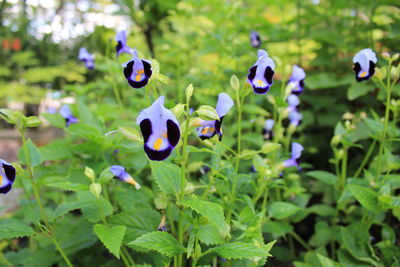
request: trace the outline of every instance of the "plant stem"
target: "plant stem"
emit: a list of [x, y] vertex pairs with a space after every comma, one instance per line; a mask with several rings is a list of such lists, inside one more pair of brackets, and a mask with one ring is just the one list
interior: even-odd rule
[[[180, 191], [178, 197], [178, 201], [182, 201], [184, 199], [186, 179], [186, 167], [188, 156], [187, 150], [188, 138], [190, 130], [189, 126], [190, 120], [190, 115], [189, 98], [187, 98], [186, 101], [186, 110], [185, 114], [186, 116], [185, 127], [183, 135], [183, 141], [181, 159], [181, 171], [180, 175], [181, 179], [180, 184]], [[181, 210], [179, 214], [178, 225], [178, 237], [179, 243], [183, 245], [184, 230], [183, 217], [183, 210]], [[179, 255], [178, 256], [178, 266], [183, 266], [183, 255], [181, 254]]]
[[354, 175], [354, 178], [357, 178], [360, 174], [364, 167], [368, 161], [374, 148], [376, 144], [376, 140], [374, 140], [371, 144], [361, 164]]
[[242, 115], [241, 102], [239, 94], [239, 90], [237, 90], [236, 93], [236, 100], [238, 108], [238, 124], [237, 143], [237, 153], [236, 158], [235, 173], [238, 173], [239, 166], [240, 162], [241, 146], [241, 137], [242, 131], [241, 127], [242, 121]]
[[108, 73], [111, 79], [113, 89], [117, 104], [120, 106], [121, 111], [125, 110], [124, 109], [124, 107], [123, 102], [121, 97], [120, 92], [113, 76], [111, 67], [108, 61], [108, 60], [112, 59], [110, 57], [110, 42], [107, 42], [106, 53], [106, 57], [108, 69]]
[[69, 267], [73, 267], [73, 265], [72, 264], [63, 250], [56, 239], [52, 236], [50, 236], [51, 239], [54, 244], [64, 260]]
[[289, 233], [291, 234], [290, 235], [294, 237], [296, 240], [297, 241], [308, 251], [311, 251], [312, 250], [302, 238], [293, 231]]
[[379, 153], [378, 156], [378, 163], [376, 177], [380, 178], [379, 177], [381, 173], [381, 168], [382, 158], [385, 140], [386, 138], [387, 131], [389, 119], [389, 110], [390, 112], [389, 106], [390, 108], [391, 92], [392, 90], [390, 82], [391, 80], [391, 74], [390, 69], [391, 63], [389, 60], [389, 65], [388, 69], [389, 69], [387, 76], [387, 84], [385, 90], [386, 88], [386, 107], [385, 111], [384, 128], [383, 132], [380, 139]]
[[347, 175], [347, 164], [348, 148], [346, 147], [344, 147], [344, 154], [342, 160], [341, 172], [340, 187], [339, 187], [341, 191], [345, 188]]

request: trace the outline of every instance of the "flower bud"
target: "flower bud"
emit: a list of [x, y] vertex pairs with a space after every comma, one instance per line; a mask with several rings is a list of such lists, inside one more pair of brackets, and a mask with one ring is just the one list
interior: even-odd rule
[[391, 69], [391, 75], [393, 80], [397, 80], [399, 77], [399, 70], [400, 72], [399, 68], [392, 66]]
[[184, 104], [178, 103], [171, 111], [174, 113], [177, 118], [178, 118], [182, 115], [184, 111], [184, 107], [186, 106], [182, 105]]
[[335, 135], [331, 140], [331, 144], [332, 146], [336, 146], [340, 143], [342, 136], [340, 135]]
[[392, 57], [392, 61], [395, 61], [399, 59], [400, 54], [398, 53], [394, 54]]
[[94, 182], [95, 178], [95, 172], [91, 168], [86, 166], [84, 172], [85, 176], [91, 180], [91, 182]]
[[192, 97], [194, 89], [192, 84], [189, 84], [186, 89], [186, 98], [188, 102], [191, 97]]
[[90, 186], [90, 192], [95, 196], [97, 197], [95, 198], [99, 198], [100, 196], [100, 194], [102, 189], [100, 184], [98, 183], [92, 183]]
[[382, 55], [383, 58], [387, 60], [391, 59], [390, 58], [390, 54], [387, 52], [383, 52]]
[[234, 91], [238, 91], [240, 86], [239, 80], [236, 75], [232, 75], [230, 79], [230, 81], [231, 87], [232, 87]]

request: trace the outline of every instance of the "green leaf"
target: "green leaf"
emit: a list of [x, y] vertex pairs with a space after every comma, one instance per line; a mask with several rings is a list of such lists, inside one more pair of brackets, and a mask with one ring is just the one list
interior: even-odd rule
[[82, 123], [78, 123], [76, 124], [72, 124], [65, 130], [71, 135], [78, 136], [78, 137], [90, 140], [95, 142], [101, 144], [105, 143], [105, 138], [96, 127]]
[[211, 224], [207, 224], [205, 225], [201, 225], [198, 232], [197, 236], [201, 242], [207, 245], [216, 245], [224, 243], [224, 239], [222, 235], [220, 234], [218, 229], [215, 225]]
[[210, 121], [214, 120], [218, 120], [220, 119], [215, 109], [212, 107], [208, 105], [201, 105], [197, 111], [196, 111], [199, 117], [204, 120]]
[[81, 201], [69, 201], [71, 202], [66, 202], [59, 205], [55, 210], [51, 217], [49, 215], [49, 220], [52, 220], [56, 218], [64, 215], [70, 212], [71, 211], [78, 209], [80, 209], [90, 204], [89, 202]]
[[351, 193], [362, 206], [369, 210], [374, 212], [378, 212], [382, 210], [381, 209], [379, 205], [378, 197], [378, 193], [368, 188], [354, 184], [349, 184], [348, 187], [349, 188]]
[[20, 221], [12, 219], [6, 219], [0, 221], [0, 240], [3, 239], [8, 239], [21, 237], [33, 235], [34, 233], [33, 229], [29, 226], [25, 224]]
[[280, 222], [268, 220], [263, 226], [263, 232], [272, 234], [273, 238], [278, 238], [292, 231], [294, 229], [293, 228], [288, 222], [280, 221]]
[[148, 249], [157, 251], [162, 254], [171, 257], [186, 252], [186, 248], [181, 245], [173, 236], [168, 233], [164, 232], [157, 231], [153, 232], [140, 236], [137, 240], [133, 241], [128, 244], [130, 246], [134, 245]]
[[337, 182], [337, 176], [329, 172], [316, 170], [317, 171], [311, 171], [307, 172], [307, 175], [312, 177], [320, 181], [329, 185], [335, 186]]
[[221, 235], [225, 238], [229, 233], [229, 225], [225, 221], [223, 209], [219, 204], [208, 201], [201, 200], [196, 197], [198, 196], [194, 196], [190, 199], [184, 200], [178, 203], [179, 204], [189, 208], [195, 211], [203, 216], [208, 219], [210, 223], [214, 224], [218, 229]]
[[27, 127], [37, 127], [41, 124], [41, 120], [37, 117], [35, 116], [25, 117], [25, 122]]
[[382, 122], [369, 118], [365, 118], [364, 121], [368, 127], [369, 128], [376, 134], [381, 134], [379, 133], [383, 132], [384, 126]]
[[180, 168], [174, 164], [162, 162], [155, 161], [151, 161], [150, 166], [151, 164], [152, 174], [157, 184], [162, 192], [166, 194], [176, 194], [180, 192]]
[[7, 122], [7, 123], [11, 124], [15, 124], [17, 123], [19, 118], [23, 116], [22, 115], [20, 112], [11, 110], [9, 109], [0, 109], [0, 118], [1, 118]]
[[285, 202], [275, 202], [271, 204], [268, 210], [269, 216], [278, 220], [286, 218], [294, 214], [300, 210], [301, 210], [301, 208], [291, 203]]
[[69, 191], [85, 191], [89, 190], [89, 186], [84, 184], [76, 183], [74, 183], [67, 181], [63, 182], [59, 182], [47, 184], [47, 186], [53, 187]]
[[64, 128], [66, 127], [66, 123], [65, 118], [63, 118], [60, 114], [56, 113], [58, 114], [42, 113], [44, 114], [41, 114], [51, 125], [60, 128]]
[[[256, 245], [249, 243], [235, 242], [231, 243], [212, 248], [207, 251], [212, 252], [213, 252], [217, 254], [221, 257], [228, 259], [240, 259], [245, 258], [262, 257], [266, 257], [270, 256], [269, 251], [269, 249], [261, 248], [256, 246]], [[270, 245], [271, 248], [274, 242], [275, 244], [275, 241], [273, 241], [272, 245]]]
[[118, 258], [120, 257], [119, 254], [123, 239], [124, 235], [125, 235], [126, 227], [121, 225], [109, 227], [102, 224], [96, 224], [93, 228], [94, 231], [97, 236], [107, 249]]
[[344, 267], [346, 266], [322, 255], [317, 253], [318, 260], [319, 260], [322, 266], [327, 267]]
[[[43, 162], [43, 158], [41, 153], [40, 151], [33, 142], [29, 139], [26, 143], [26, 144], [30, 159], [30, 162], [33, 168], [39, 165]], [[26, 146], [22, 146], [19, 151], [18, 153], [18, 157], [21, 163], [22, 164], [27, 165], [27, 162], [25, 158], [25, 152], [24, 147]]]
[[190, 232], [188, 241], [187, 246], [187, 257], [185, 258], [189, 259], [190, 258], [193, 251], [193, 250], [195, 243], [195, 238], [198, 230], [196, 229], [194, 229]]
[[351, 101], [365, 95], [370, 92], [374, 90], [375, 86], [371, 83], [353, 83], [349, 88], [347, 92], [347, 99]]

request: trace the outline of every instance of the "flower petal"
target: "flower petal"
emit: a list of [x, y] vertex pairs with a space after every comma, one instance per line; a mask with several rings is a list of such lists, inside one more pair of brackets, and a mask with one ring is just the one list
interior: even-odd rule
[[218, 99], [216, 107], [216, 111], [218, 115], [220, 118], [225, 116], [232, 107], [234, 104], [232, 99], [228, 94], [224, 93], [220, 93], [218, 96]]

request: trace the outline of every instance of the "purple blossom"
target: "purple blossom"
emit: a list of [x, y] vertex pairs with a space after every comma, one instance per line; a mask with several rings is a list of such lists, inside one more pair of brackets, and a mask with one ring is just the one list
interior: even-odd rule
[[147, 84], [149, 80], [152, 75], [152, 71], [151, 66], [149, 61], [141, 59], [138, 56], [136, 49], [134, 49], [132, 53], [132, 59], [128, 62], [123, 65], [124, 67], [124, 74], [130, 86], [134, 88], [141, 88], [147, 85]]
[[301, 68], [296, 65], [293, 66], [292, 74], [289, 80], [289, 84], [293, 85], [292, 86], [292, 94], [294, 94], [298, 95], [302, 93], [305, 85], [304, 80], [306, 76], [305, 71]]
[[118, 56], [122, 53], [133, 54], [133, 49], [128, 46], [127, 43], [126, 33], [124, 30], [118, 32], [115, 37], [115, 41], [117, 42], [116, 49], [117, 56]]
[[67, 128], [70, 124], [78, 123], [79, 122], [78, 118], [74, 117], [68, 105], [66, 104], [60, 108], [59, 112], [64, 119], [65, 119]]
[[91, 69], [90, 70], [94, 68], [94, 56], [87, 51], [86, 48], [82, 47], [79, 52], [79, 57], [78, 55], [79, 60], [84, 62], [87, 69]]
[[292, 143], [292, 148], [291, 157], [285, 161], [284, 162], [284, 167], [293, 167], [291, 166], [297, 167], [300, 172], [301, 168], [299, 165], [299, 159], [301, 155], [302, 149], [303, 151], [303, 146], [295, 142]]
[[354, 67], [353, 68], [357, 82], [361, 82], [361, 81], [370, 79], [373, 75], [375, 72], [375, 67], [377, 62], [377, 58], [375, 52], [368, 48], [366, 48], [357, 53], [353, 58]]
[[141, 188], [140, 184], [135, 181], [126, 171], [124, 167], [119, 165], [114, 165], [110, 167], [110, 172], [113, 174], [115, 178], [123, 182], [128, 183], [134, 185], [136, 189], [140, 189]]
[[275, 64], [273, 60], [269, 57], [267, 51], [260, 49], [258, 52], [258, 59], [254, 65], [249, 69], [248, 82], [252, 85], [253, 89], [256, 94], [263, 94], [267, 93], [271, 86], [273, 81], [272, 80], [274, 73]]
[[273, 131], [274, 123], [275, 123], [273, 119], [267, 119], [265, 122], [265, 123], [262, 134], [263, 134], [264, 140], [272, 140], [273, 138]]
[[16, 174], [16, 170], [15, 169], [11, 164], [4, 160], [0, 159], [0, 193], [5, 194], [6, 194], [11, 190], [13, 182], [15, 181]]
[[144, 150], [149, 158], [151, 160], [155, 160], [159, 161], [164, 160], [170, 155], [172, 151], [178, 143], [180, 138], [180, 126], [174, 114], [169, 110], [164, 107], [164, 96], [160, 96], [151, 106], [141, 111], [136, 121], [140, 127], [144, 141]]
[[254, 31], [251, 31], [250, 36], [250, 42], [252, 46], [256, 48], [260, 47], [261, 43], [261, 40], [259, 35], [258, 32]]

